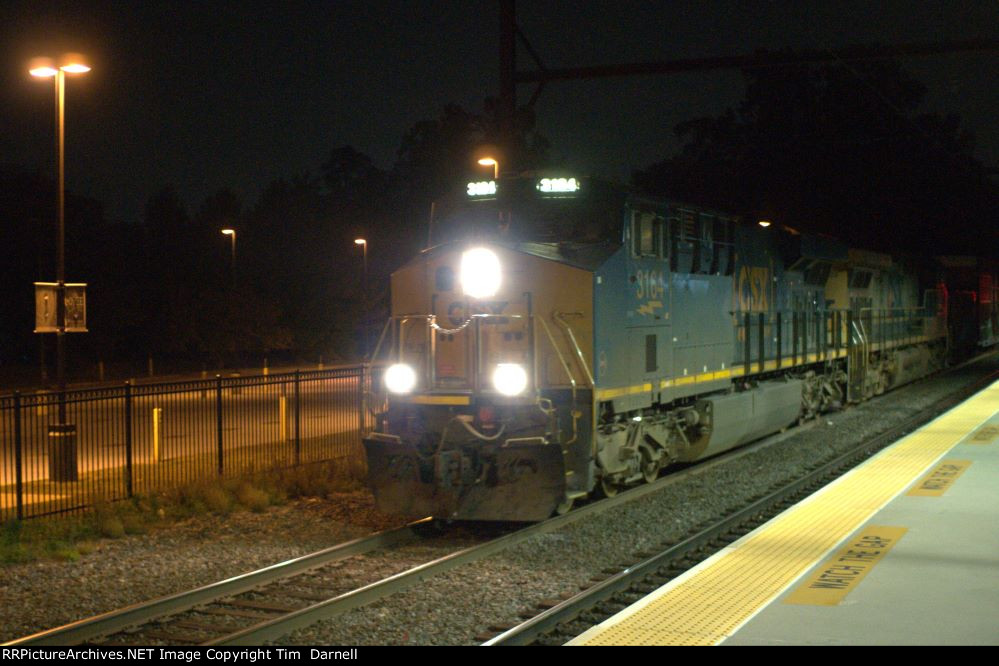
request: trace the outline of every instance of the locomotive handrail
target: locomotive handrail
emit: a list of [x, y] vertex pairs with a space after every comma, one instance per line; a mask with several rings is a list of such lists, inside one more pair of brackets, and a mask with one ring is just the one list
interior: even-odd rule
[[383, 343], [386, 335], [394, 319], [390, 317], [386, 322], [379, 337], [375, 347], [371, 355], [367, 360], [367, 364], [373, 364], [375, 359], [376, 359]]
[[[561, 443], [563, 448], [575, 442], [578, 436], [577, 423], [579, 412], [577, 408], [577, 384], [563, 356], [559, 347], [556, 343], [544, 318], [539, 317], [535, 320], [541, 322], [550, 343], [555, 351], [560, 362], [570, 382], [571, 386], [572, 405], [570, 413], [573, 431], [572, 437], [567, 441]], [[593, 387], [591, 378], [591, 388]], [[537, 387], [537, 381], [534, 386]]]
[[546, 335], [553, 348], [566, 375], [569, 379], [572, 389], [573, 404], [575, 404], [577, 385], [572, 373], [569, 368], [559, 347], [556, 343], [547, 324], [543, 318], [537, 318], [537, 321], [540, 321], [544, 329]]
[[583, 369], [589, 384], [591, 388], [595, 386], [595, 380], [586, 362], [580, 347], [577, 342], [570, 325], [564, 319], [563, 315], [568, 314], [580, 314], [578, 313], [564, 313], [556, 311], [553, 315], [553, 319], [557, 322], [562, 325], [567, 333]]

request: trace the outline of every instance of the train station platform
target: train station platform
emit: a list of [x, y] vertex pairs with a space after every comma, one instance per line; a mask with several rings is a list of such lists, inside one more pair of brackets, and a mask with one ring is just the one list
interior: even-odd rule
[[574, 639], [569, 645], [999, 645], [999, 385], [998, 381], [890, 447], [640, 601]]

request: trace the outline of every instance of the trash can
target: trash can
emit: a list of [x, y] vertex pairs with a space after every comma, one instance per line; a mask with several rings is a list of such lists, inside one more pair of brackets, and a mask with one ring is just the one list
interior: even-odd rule
[[49, 477], [51, 481], [68, 482], [78, 481], [76, 428], [75, 424], [51, 424], [48, 431], [49, 445], [48, 449]]

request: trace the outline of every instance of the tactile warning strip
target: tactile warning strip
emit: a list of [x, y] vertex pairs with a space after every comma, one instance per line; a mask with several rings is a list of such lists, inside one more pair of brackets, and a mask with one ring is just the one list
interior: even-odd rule
[[574, 639], [570, 644], [583, 645], [712, 645], [721, 642], [800, 577], [936, 462], [939, 458], [999, 410], [999, 382], [995, 383], [860, 466], [638, 603]]

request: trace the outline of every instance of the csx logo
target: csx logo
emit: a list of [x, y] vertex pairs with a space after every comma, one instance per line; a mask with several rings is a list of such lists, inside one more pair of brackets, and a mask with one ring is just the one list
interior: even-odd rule
[[760, 311], [769, 309], [770, 278], [771, 272], [768, 267], [743, 266], [738, 274], [736, 293], [739, 300], [738, 304], [741, 311]]
[[[474, 314], [486, 314], [499, 315], [503, 313], [510, 302], [507, 301], [479, 302], [471, 305], [466, 313], [466, 303], [462, 301], [454, 301], [449, 304], [447, 310], [447, 316], [452, 326], [459, 326], [465, 323], [470, 316]], [[486, 318], [483, 323], [506, 323], [506, 318], [498, 319]]]

